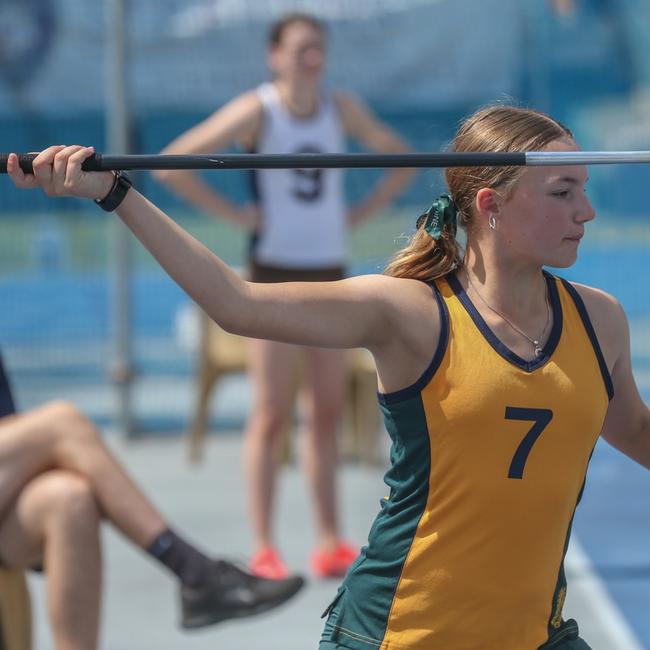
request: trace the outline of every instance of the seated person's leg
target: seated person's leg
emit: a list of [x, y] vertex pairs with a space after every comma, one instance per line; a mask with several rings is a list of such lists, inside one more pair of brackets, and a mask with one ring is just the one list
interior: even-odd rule
[[0, 561], [10, 567], [27, 568], [43, 563], [47, 570], [47, 600], [53, 635], [57, 648], [91, 649], [96, 647], [98, 634], [101, 581], [101, 557], [99, 535], [100, 514], [89, 484], [82, 478], [70, 472], [56, 470], [45, 472], [27, 483], [0, 522]]
[[25, 483], [47, 469], [54, 468], [74, 471], [85, 477], [92, 486], [103, 513], [114, 525], [130, 539], [142, 547], [146, 547], [166, 527], [161, 516], [135, 485], [107, 448], [94, 424], [71, 404], [61, 401], [50, 403], [22, 414], [0, 419], [0, 514], [7, 501], [12, 501]]
[[198, 627], [229, 618], [246, 616], [275, 607], [288, 599], [300, 589], [303, 580], [296, 577], [281, 581], [266, 581], [251, 577], [225, 562], [209, 558], [169, 528], [166, 522], [109, 451], [93, 423], [73, 406], [64, 402], [55, 402], [24, 414], [0, 418], [0, 515], [13, 505], [21, 491], [35, 477], [49, 469], [67, 470], [83, 478], [90, 487], [100, 512], [134, 543], [151, 554], [178, 576], [182, 587], [183, 623], [184, 627]]

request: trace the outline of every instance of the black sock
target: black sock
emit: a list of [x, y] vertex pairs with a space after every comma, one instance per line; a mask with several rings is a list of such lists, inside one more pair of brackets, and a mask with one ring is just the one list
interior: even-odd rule
[[206, 571], [213, 561], [170, 529], [166, 529], [146, 548], [147, 552], [166, 566], [176, 575], [184, 585], [195, 586], [203, 581]]

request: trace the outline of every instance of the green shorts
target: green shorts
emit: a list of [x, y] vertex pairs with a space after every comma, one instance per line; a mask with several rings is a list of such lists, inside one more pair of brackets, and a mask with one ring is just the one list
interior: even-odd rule
[[[536, 650], [591, 650], [590, 646], [582, 639], [578, 635], [578, 631], [577, 624], [571, 619], [564, 622], [562, 626], [553, 635], [548, 642]], [[350, 650], [345, 646], [340, 645], [336, 642], [323, 638], [320, 643], [318, 650]], [[323, 637], [329, 637], [332, 630], [332, 625], [328, 621], [325, 626]]]
[[579, 636], [579, 630], [577, 622], [571, 618], [565, 621], [562, 621], [562, 625], [553, 633], [547, 642], [537, 650], [591, 650], [590, 646]]
[[[569, 639], [566, 642], [562, 641], [559, 645], [553, 646], [553, 650], [591, 650], [590, 646], [581, 638]], [[349, 649], [334, 642], [328, 641], [321, 641], [318, 650], [349, 650]]]
[[578, 637], [574, 639], [569, 639], [565, 641], [561, 641], [558, 645], [552, 646], [553, 650], [591, 650], [590, 646], [582, 639]]

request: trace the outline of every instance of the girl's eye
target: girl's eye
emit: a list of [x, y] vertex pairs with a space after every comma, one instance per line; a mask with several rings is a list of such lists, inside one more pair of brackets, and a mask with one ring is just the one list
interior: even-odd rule
[[560, 190], [562, 191], [553, 192], [552, 195], [557, 197], [560, 198], [564, 198], [568, 197], [570, 193], [569, 190]]

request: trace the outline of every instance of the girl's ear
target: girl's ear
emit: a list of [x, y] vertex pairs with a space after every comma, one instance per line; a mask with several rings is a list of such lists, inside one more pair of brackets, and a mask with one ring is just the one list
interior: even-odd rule
[[501, 202], [501, 198], [497, 191], [491, 188], [482, 188], [477, 193], [475, 200], [475, 204], [478, 214], [485, 216], [493, 214], [498, 214]]

